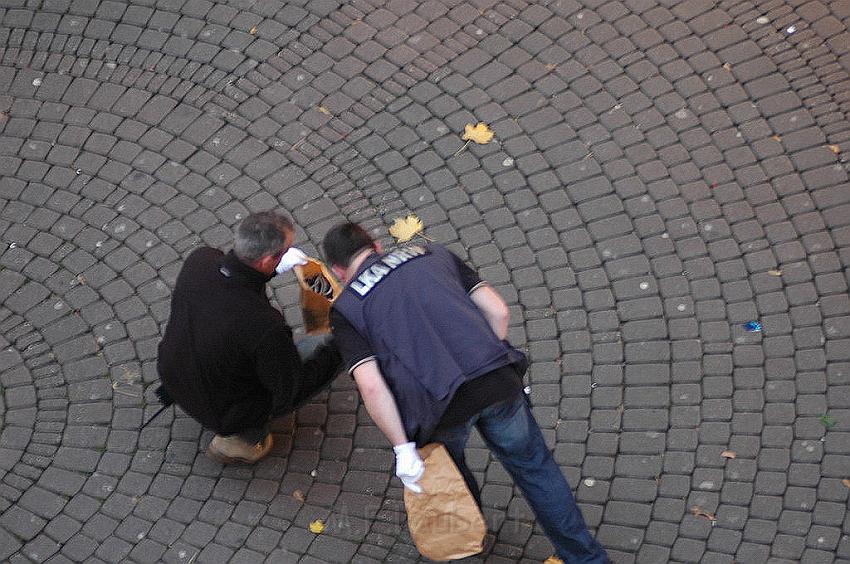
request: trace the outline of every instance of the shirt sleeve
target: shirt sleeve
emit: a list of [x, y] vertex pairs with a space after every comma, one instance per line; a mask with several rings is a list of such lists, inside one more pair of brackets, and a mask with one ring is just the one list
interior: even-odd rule
[[294, 342], [292, 332], [288, 325], [281, 322], [265, 333], [255, 348], [255, 359], [257, 376], [262, 384], [271, 394], [274, 412], [290, 411], [295, 405], [300, 389], [309, 388], [312, 383], [328, 380], [332, 376], [338, 373], [341, 359], [336, 347], [332, 346], [321, 347], [307, 361], [303, 362]]
[[376, 357], [366, 337], [360, 334], [352, 324], [340, 313], [336, 309], [332, 309], [330, 318], [335, 340], [343, 359], [345, 367], [349, 374], [359, 365]]
[[471, 293], [487, 282], [482, 281], [478, 273], [459, 257], [455, 253], [450, 253], [457, 267], [459, 276], [462, 284], [467, 293]]

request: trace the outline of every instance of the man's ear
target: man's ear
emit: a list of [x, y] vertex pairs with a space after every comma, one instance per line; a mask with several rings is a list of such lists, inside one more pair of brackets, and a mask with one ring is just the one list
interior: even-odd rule
[[279, 256], [275, 254], [264, 256], [257, 260], [255, 264], [255, 269], [266, 274], [273, 274], [279, 262]]

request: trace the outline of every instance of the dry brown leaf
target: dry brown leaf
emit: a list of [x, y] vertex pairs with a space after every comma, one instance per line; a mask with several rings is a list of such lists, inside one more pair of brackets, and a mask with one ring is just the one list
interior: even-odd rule
[[725, 450], [721, 452], [721, 456], [728, 459], [735, 459], [737, 455], [734, 451], [726, 450]]
[[393, 224], [389, 229], [389, 233], [400, 243], [407, 242], [415, 236], [423, 231], [424, 227], [422, 222], [415, 214], [410, 214], [404, 218], [396, 218]]
[[317, 534], [324, 532], [325, 528], [325, 523], [320, 519], [312, 521], [309, 525], [309, 530], [314, 533]]
[[556, 556], [555, 557], [554, 555], [549, 557], [545, 560], [543, 564], [564, 564], [562, 560]]
[[771, 137], [774, 141], [780, 142], [782, 139], [780, 135], [776, 134]]
[[692, 514], [696, 516], [701, 516], [707, 518], [709, 521], [714, 522], [717, 520], [716, 516], [713, 514], [708, 512], [697, 506], [691, 508]]
[[782, 275], [782, 271], [777, 269], [773, 269], [775, 270], [771, 270], [767, 271], [767, 274], [771, 276], [777, 276], [777, 277]]
[[464, 133], [462, 137], [463, 141], [473, 141], [478, 144], [486, 144], [490, 142], [494, 136], [494, 132], [490, 129], [488, 125], [480, 121], [477, 125], [469, 124], [465, 125]]
[[828, 148], [835, 154], [839, 154], [841, 151], [840, 147], [837, 145], [831, 144], [833, 145], [828, 145]]
[[850, 488], [850, 479], [843, 479], [842, 482], [842, 484], [846, 486], [848, 488]]
[[323, 106], [318, 106], [317, 109], [320, 112], [327, 115], [331, 115], [331, 114], [330, 110]]
[[257, 27], [255, 26], [251, 28], [249, 32], [251, 35], [255, 35], [257, 32]]
[[732, 67], [731, 63], [730, 63], [727, 62], [722, 65], [725, 70], [730, 71], [731, 71]]
[[300, 502], [304, 502], [305, 498], [304, 494], [301, 490], [295, 489], [297, 490], [293, 491], [292, 496], [293, 498]]

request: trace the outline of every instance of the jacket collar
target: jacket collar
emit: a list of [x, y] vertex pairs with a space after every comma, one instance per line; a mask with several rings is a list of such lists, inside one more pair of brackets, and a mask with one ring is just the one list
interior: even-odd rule
[[266, 275], [256, 270], [239, 260], [231, 249], [221, 260], [220, 272], [225, 277], [247, 286], [259, 292], [262, 292], [266, 283], [270, 281], [273, 275]]

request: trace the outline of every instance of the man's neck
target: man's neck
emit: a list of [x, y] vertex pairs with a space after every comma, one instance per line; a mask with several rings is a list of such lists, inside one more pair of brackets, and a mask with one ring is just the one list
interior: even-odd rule
[[346, 282], [351, 280], [354, 277], [362, 263], [370, 256], [376, 252], [374, 248], [368, 248], [359, 252], [352, 260], [349, 266], [346, 270]]
[[252, 263], [242, 259], [231, 250], [226, 256], [225, 263], [228, 264], [231, 270], [238, 270], [242, 275], [251, 278], [263, 279], [263, 281], [267, 281], [271, 277], [270, 273], [262, 271], [262, 270]]
[[248, 268], [264, 276], [269, 276], [273, 273], [267, 271], [268, 269], [264, 269], [262, 264], [258, 261], [248, 261], [243, 259], [236, 255], [237, 260], [243, 265]]

